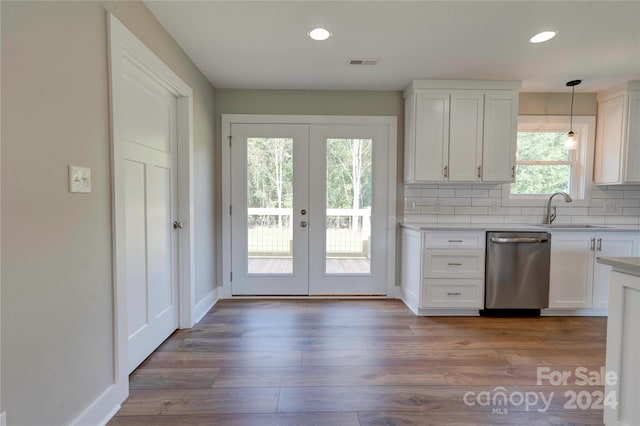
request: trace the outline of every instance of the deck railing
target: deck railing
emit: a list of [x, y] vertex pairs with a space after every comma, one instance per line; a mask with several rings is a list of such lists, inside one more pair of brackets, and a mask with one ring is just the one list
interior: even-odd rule
[[[293, 227], [292, 208], [248, 208], [248, 249], [250, 257], [279, 257], [292, 255], [292, 245]], [[347, 257], [370, 258], [370, 230], [371, 208], [363, 209], [327, 209], [326, 214], [327, 229], [326, 234], [326, 248], [328, 257]], [[308, 220], [313, 227], [313, 215], [310, 215]]]

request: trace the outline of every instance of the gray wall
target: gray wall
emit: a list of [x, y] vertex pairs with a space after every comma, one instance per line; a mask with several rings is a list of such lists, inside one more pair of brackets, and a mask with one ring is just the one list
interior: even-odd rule
[[[200, 297], [212, 291], [214, 283], [214, 151], [214, 89], [143, 4], [138, 2], [13, 2], [1, 1], [2, 152], [1, 159], [2, 294], [1, 307], [2, 409], [7, 411], [9, 425], [49, 425], [68, 424], [113, 382], [113, 331], [110, 155], [106, 11], [110, 10], [194, 90], [196, 296]], [[72, 194], [67, 191], [67, 164], [87, 166], [92, 170], [93, 192], [89, 194]]]
[[[404, 120], [402, 92], [392, 91], [336, 91], [314, 90], [250, 90], [216, 89], [216, 128], [220, 130], [221, 114], [266, 114], [289, 115], [350, 115], [373, 116], [397, 116], [398, 120], [397, 125], [398, 158], [397, 167], [397, 198], [396, 215], [401, 217], [403, 210], [403, 141]], [[219, 153], [221, 132], [217, 131], [216, 136]], [[221, 224], [219, 219], [216, 224], [217, 228], [217, 235], [221, 235], [220, 230]], [[220, 205], [220, 196], [217, 200], [218, 206], [217, 211], [222, 211]], [[221, 253], [221, 239], [218, 243], [217, 252]], [[220, 160], [216, 165], [216, 170], [221, 171]], [[221, 194], [219, 183], [216, 187], [216, 193]], [[218, 274], [218, 282], [221, 283], [222, 275]], [[217, 180], [221, 181], [220, 174]]]
[[[532, 93], [526, 92], [519, 95], [519, 115], [569, 115], [571, 106], [571, 93]], [[574, 99], [574, 104], [573, 111], [574, 115], [596, 116], [597, 112], [597, 98], [595, 93], [576, 93]]]

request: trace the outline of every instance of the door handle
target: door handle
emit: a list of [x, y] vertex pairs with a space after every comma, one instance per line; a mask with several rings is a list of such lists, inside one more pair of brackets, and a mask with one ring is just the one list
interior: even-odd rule
[[179, 221], [174, 221], [173, 225], [173, 229], [175, 230], [184, 228], [183, 227], [183, 223]]
[[304, 228], [308, 226], [306, 225], [308, 225], [306, 221], [301, 221], [300, 224], [301, 227]]
[[449, 177], [448, 176], [448, 166], [444, 166], [444, 171], [443, 173], [445, 178]]
[[515, 166], [512, 166], [511, 169], [511, 178], [515, 178]]
[[597, 251], [602, 251], [602, 240], [603, 239], [599, 238], [597, 240]]
[[591, 251], [595, 251], [595, 238], [591, 238], [590, 243], [590, 249]]
[[477, 169], [477, 177], [480, 178], [481, 178], [481, 174], [482, 166], [478, 166]]
[[447, 295], [450, 296], [459, 296], [462, 294], [459, 292], [447, 292]]
[[301, 215], [305, 215], [307, 214], [307, 210], [306, 209], [302, 209], [300, 212]]

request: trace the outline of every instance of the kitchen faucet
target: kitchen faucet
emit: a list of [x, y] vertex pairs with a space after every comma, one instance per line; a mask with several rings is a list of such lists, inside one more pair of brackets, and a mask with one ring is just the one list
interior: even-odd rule
[[564, 192], [556, 192], [551, 195], [548, 200], [547, 205], [547, 211], [546, 215], [545, 224], [551, 224], [556, 218], [556, 207], [551, 208], [551, 203], [553, 198], [557, 195], [562, 195], [565, 202], [572, 202], [570, 195]]

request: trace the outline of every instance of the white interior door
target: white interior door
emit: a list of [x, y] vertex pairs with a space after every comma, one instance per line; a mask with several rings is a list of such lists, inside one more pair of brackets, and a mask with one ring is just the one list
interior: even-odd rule
[[231, 183], [232, 269], [231, 286], [233, 295], [308, 295], [308, 260], [309, 138], [307, 125], [261, 124], [232, 124], [231, 129], [231, 156], [232, 172]]
[[177, 248], [177, 237], [172, 227], [177, 207], [177, 164], [176, 141], [177, 136], [176, 97], [166, 88], [125, 58], [122, 62], [122, 75], [116, 76], [122, 89], [120, 103], [122, 123], [121, 132], [117, 135], [123, 148], [123, 175], [124, 189], [126, 273], [127, 313], [127, 329], [129, 357], [128, 367], [130, 373], [178, 327]]
[[386, 227], [388, 212], [388, 130], [386, 126], [373, 124], [361, 125], [312, 125], [310, 129], [311, 139], [310, 198], [309, 294], [314, 295], [385, 295], [387, 291], [387, 255], [388, 245]]

